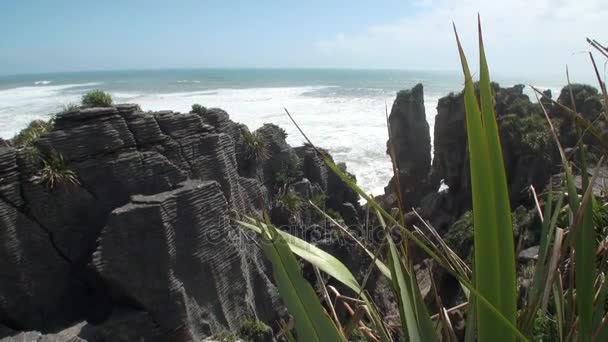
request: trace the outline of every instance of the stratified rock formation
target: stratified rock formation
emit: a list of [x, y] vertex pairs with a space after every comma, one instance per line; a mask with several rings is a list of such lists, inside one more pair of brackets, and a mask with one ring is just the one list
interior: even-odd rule
[[[424, 220], [428, 220], [437, 230], [444, 240], [464, 260], [470, 263], [473, 250], [473, 232], [469, 159], [463, 93], [451, 94], [439, 99], [435, 121], [433, 147], [434, 154], [431, 164], [430, 157], [431, 146], [428, 137], [428, 127], [424, 114], [422, 86], [418, 85], [411, 89], [399, 92], [392, 109], [390, 119], [391, 136], [387, 144], [394, 146], [404, 210], [408, 212], [413, 205]], [[530, 187], [533, 186], [538, 194], [542, 194], [554, 175], [560, 171], [561, 162], [550, 128], [540, 105], [532, 102], [524, 92], [524, 85], [503, 88], [493, 83], [494, 101], [511, 203], [514, 239], [518, 242], [518, 251], [533, 251], [539, 242], [540, 222]], [[591, 122], [595, 130], [605, 137], [608, 131], [603, 120], [597, 120], [602, 111], [602, 100], [597, 90], [587, 85], [574, 85], [563, 88], [557, 102], [572, 109], [572, 97], [578, 113]], [[541, 100], [557, 128], [561, 143], [568, 150], [576, 149], [578, 141], [572, 113], [546, 99]], [[455, 305], [463, 300], [457, 284], [449, 275], [436, 275], [435, 283], [445, 305]], [[385, 194], [378, 197], [389, 210], [398, 206], [396, 180], [392, 179], [385, 189]], [[583, 140], [591, 163], [600, 153], [598, 139], [588, 133]], [[415, 262], [423, 265], [422, 261], [427, 255], [413, 247]], [[406, 212], [406, 224], [421, 224], [417, 216]], [[552, 96], [547, 90], [545, 96]]]
[[398, 183], [394, 176], [385, 190], [388, 193], [397, 193], [397, 182], [400, 187], [401, 201], [404, 208], [409, 208], [417, 206], [421, 198], [428, 190], [426, 179], [431, 169], [431, 143], [428, 124], [426, 118], [424, 103], [423, 88], [422, 84], [418, 84], [410, 90], [404, 90], [399, 92], [393, 104], [389, 118], [390, 137], [387, 143], [387, 151], [394, 159], [399, 175]]
[[[435, 122], [433, 146], [434, 153], [432, 163], [430, 161], [430, 143], [424, 134], [428, 134], [428, 125], [424, 116], [422, 86], [418, 85], [411, 90], [399, 92], [391, 113], [391, 119], [396, 115], [409, 124], [394, 125], [391, 120], [391, 135], [395, 142], [396, 158], [400, 173], [401, 190], [406, 211], [412, 205], [419, 207], [424, 217], [428, 218], [440, 232], [446, 232], [462, 214], [471, 209], [471, 200], [470, 177], [463, 93], [449, 95], [439, 99]], [[537, 189], [544, 189], [551, 176], [559, 168], [559, 158], [547, 123], [539, 105], [532, 103], [523, 90], [523, 84], [505, 89], [494, 83], [495, 103], [512, 206], [532, 204], [528, 189], [531, 184]], [[395, 201], [390, 201], [391, 196], [395, 196], [393, 185], [396, 181], [392, 180], [386, 189], [385, 202], [395, 207]], [[396, 140], [395, 136], [418, 138]]]
[[[126, 104], [113, 107], [84, 109], [59, 114], [51, 131], [37, 139], [32, 148], [14, 148], [3, 142], [0, 146], [0, 259], [0, 327], [0, 339], [48, 341], [196, 341], [223, 331], [237, 331], [245, 319], [257, 319], [274, 326], [284, 312], [264, 258], [253, 237], [247, 236], [231, 219], [277, 206], [283, 192], [298, 189], [307, 200], [313, 197], [312, 191], [307, 193], [295, 183], [309, 184], [319, 194], [340, 186], [330, 179], [325, 164], [311, 165], [316, 156], [304, 152], [305, 168], [297, 154], [285, 141], [284, 131], [273, 125], [266, 125], [258, 130], [268, 150], [258, 161], [244, 163], [243, 126], [230, 120], [227, 113], [219, 109], [208, 109], [201, 113], [142, 112], [137, 105]], [[60, 182], [50, 187], [41, 176], [42, 160], [47, 160], [61, 156], [66, 167], [74, 173], [77, 183]], [[342, 194], [324, 200], [356, 203], [359, 198], [347, 198]], [[302, 179], [304, 173], [313, 180]]]

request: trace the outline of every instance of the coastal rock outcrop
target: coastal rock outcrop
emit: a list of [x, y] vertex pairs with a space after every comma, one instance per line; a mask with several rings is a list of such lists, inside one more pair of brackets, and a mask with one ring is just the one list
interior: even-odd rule
[[[53, 129], [36, 140], [27, 148], [15, 148], [4, 142], [0, 148], [0, 236], [4, 242], [0, 249], [0, 269], [6, 278], [0, 284], [0, 324], [6, 325], [2, 337], [17, 339], [27, 334], [38, 341], [65, 330], [76, 331], [67, 338], [97, 341], [85, 333], [95, 330], [112, 341], [133, 340], [183, 341], [198, 340], [225, 330], [237, 331], [244, 320], [251, 318], [274, 324], [282, 312], [279, 297], [261, 252], [230, 219], [271, 207], [278, 188], [277, 173], [288, 172], [290, 186], [302, 179], [302, 165], [296, 151], [286, 144], [282, 129], [269, 124], [258, 130], [270, 152], [257, 162], [254, 174], [244, 174], [238, 163], [246, 143], [242, 138], [242, 125], [232, 122], [224, 111], [212, 108], [201, 113], [142, 112], [137, 105], [127, 105], [67, 111], [56, 116]], [[318, 165], [316, 169], [309, 167], [307, 173], [313, 180], [311, 186], [323, 193], [336, 184], [328, 179], [327, 170]], [[49, 183], [49, 174], [59, 177], [57, 183]], [[60, 180], [67, 174], [73, 174], [72, 181]]]
[[[428, 124], [426, 118], [424, 103], [423, 88], [422, 84], [417, 84], [413, 89], [400, 91], [394, 101], [388, 121], [389, 127], [389, 139], [387, 143], [387, 153], [392, 156], [399, 175], [398, 180], [393, 176], [385, 190], [387, 194], [401, 193], [401, 202], [404, 208], [417, 207], [423, 195], [429, 190], [427, 180], [431, 166], [431, 143]], [[396, 190], [399, 185], [399, 191]]]
[[[468, 151], [463, 93], [456, 94], [452, 93], [438, 101], [434, 132], [432, 165], [429, 158], [421, 158], [431, 148], [425, 137], [411, 142], [402, 140], [402, 145], [396, 149], [397, 164], [400, 168], [401, 191], [410, 195], [404, 195], [404, 202], [419, 207], [423, 216], [429, 218], [435, 227], [441, 232], [446, 232], [455, 221], [465, 212], [471, 208]], [[497, 84], [493, 84], [495, 103], [512, 206], [532, 204], [528, 189], [531, 184], [542, 190], [559, 164], [557, 149], [552, 141], [552, 137], [539, 105], [531, 102], [527, 95], [523, 92], [524, 86], [519, 84], [509, 88], [502, 88]], [[411, 111], [411, 106], [402, 105], [402, 113], [409, 113], [410, 120], [424, 121], [423, 123], [402, 125], [400, 136], [421, 136], [426, 123], [423, 108], [420, 104]], [[417, 93], [418, 103], [422, 101], [422, 87], [417, 85], [413, 89], [399, 93], [392, 110], [407, 95], [408, 99]], [[395, 180], [390, 181], [386, 194], [392, 193], [391, 186]], [[415, 169], [407, 168], [407, 165], [416, 165]], [[391, 130], [400, 127], [391, 125]], [[409, 191], [412, 187], [419, 191]], [[415, 183], [408, 188], [408, 183]]]
[[[403, 199], [407, 203], [417, 203], [419, 213], [426, 219], [447, 239], [454, 250], [461, 251], [461, 257], [466, 258], [470, 255], [472, 239], [470, 227], [471, 193], [464, 101], [462, 92], [449, 94], [438, 101], [434, 132], [432, 165], [428, 164], [419, 152], [428, 150], [425, 136], [415, 141], [401, 140], [401, 146], [395, 147], [402, 185], [402, 192], [408, 192], [403, 180], [417, 174], [418, 189], [425, 189], [417, 193], [410, 192], [410, 198]], [[559, 172], [561, 163], [556, 145], [540, 104], [531, 101], [524, 91], [524, 86], [519, 84], [505, 89], [494, 83], [493, 88], [496, 113], [513, 216], [515, 236], [527, 229], [533, 235], [524, 237], [522, 248], [530, 247], [537, 243], [534, 203], [530, 189], [532, 185], [539, 194], [544, 190], [553, 175]], [[598, 91], [591, 86], [576, 84], [563, 88], [555, 105], [550, 101], [551, 91], [545, 91], [541, 100], [558, 131], [560, 141], [566, 150], [578, 147], [572, 114], [563, 107], [572, 108], [572, 97], [577, 111], [581, 116], [593, 123], [594, 129], [604, 136], [607, 130], [603, 120], [597, 120], [603, 109], [602, 99]], [[395, 105], [401, 104], [401, 111], [411, 120], [425, 121], [420, 103], [422, 96], [422, 88], [418, 85], [410, 90], [398, 92], [391, 116], [395, 115]], [[426, 122], [395, 126], [391, 121], [391, 137], [398, 136], [420, 136]], [[592, 159], [599, 143], [594, 134], [586, 133], [584, 142]], [[383, 198], [386, 205], [394, 207], [396, 203], [389, 198], [396, 196], [392, 179]], [[412, 98], [419, 98], [416, 106], [403, 100]], [[417, 224], [417, 218], [410, 218], [411, 223]], [[412, 170], [408, 165], [416, 165], [416, 170]], [[396, 134], [392, 130], [401, 128]], [[425, 175], [424, 170], [431, 170]]]

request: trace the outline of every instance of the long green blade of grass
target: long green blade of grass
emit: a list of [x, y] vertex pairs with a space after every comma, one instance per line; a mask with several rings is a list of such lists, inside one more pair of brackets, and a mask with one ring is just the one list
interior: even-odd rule
[[[592, 206], [588, 202], [585, 207], [581, 208], [584, 212], [580, 228], [575, 222], [575, 235], [574, 239], [575, 243], [575, 267], [576, 297], [577, 311], [580, 324], [578, 337], [582, 341], [590, 341], [592, 336], [593, 316], [594, 282], [595, 250], [595, 239], [593, 235], [593, 211]], [[588, 189], [589, 183], [587, 168], [587, 158], [583, 141], [583, 136], [581, 125], [575, 121], [576, 130], [579, 141], [578, 146], [579, 148], [582, 184], [584, 189], [588, 191], [587, 195], [592, 196], [592, 190]], [[569, 78], [568, 70], [566, 70], [572, 108], [577, 114], [572, 87]]]
[[324, 342], [343, 341], [343, 337], [326, 313], [310, 284], [301, 275], [299, 266], [288, 245], [274, 227], [267, 225], [265, 230], [261, 234], [262, 241], [261, 245], [264, 252], [272, 264], [274, 278], [284, 303], [295, 320], [295, 327], [299, 340]]
[[[473, 204], [475, 285], [478, 291], [482, 294], [514, 325], [516, 318], [516, 290], [514, 244], [510, 210], [504, 165], [494, 110], [493, 99], [485, 56], [480, 24], [479, 26], [480, 74], [479, 92], [481, 108], [479, 107], [471, 75], [466, 58], [455, 29], [457, 43], [465, 80], [465, 89], [464, 94]], [[515, 341], [515, 335], [513, 331], [494, 319], [486, 306], [479, 306], [477, 310], [477, 319], [478, 339], [484, 341], [492, 339], [502, 341]]]
[[[361, 291], [360, 285], [348, 268], [336, 258], [330, 254], [307, 242], [280, 230], [275, 230], [292, 252], [341, 282], [357, 293]], [[242, 226], [263, 235], [264, 229], [269, 229], [268, 225], [260, 222], [256, 223], [249, 223], [242, 221], [235, 221]]]
[[[500, 284], [500, 308], [506, 316], [510, 318], [512, 322], [516, 321], [517, 304], [516, 263], [513, 238], [513, 228], [511, 220], [511, 210], [504, 162], [494, 107], [494, 101], [490, 83], [489, 70], [486, 59], [480, 20], [478, 16], [479, 47], [480, 61], [480, 97], [482, 116], [488, 147], [488, 159], [494, 185], [495, 209], [494, 213], [496, 224], [498, 253], [492, 253], [497, 259], [499, 267], [495, 272]], [[483, 188], [477, 191], [485, 191]]]
[[[391, 341], [390, 335], [387, 330], [376, 307], [363, 290], [351, 271], [340, 261], [337, 258], [313, 245], [286, 232], [274, 229], [286, 243], [292, 252], [342, 283], [360, 295], [361, 299], [366, 303], [370, 318], [377, 332], [380, 334], [384, 341]], [[246, 217], [251, 222], [235, 221], [242, 226], [261, 235], [267, 229], [269, 225], [255, 220], [254, 218]], [[390, 278], [390, 272], [387, 267], [381, 261], [377, 260], [376, 265], [381, 272], [387, 272], [389, 280]]]
[[475, 302], [478, 306], [485, 307], [493, 318], [496, 323], [511, 331], [514, 334], [522, 341], [528, 341], [528, 338], [519, 331], [514, 322], [504, 316], [495, 306], [492, 302], [488, 299], [471, 283], [467, 274], [461, 273], [459, 269], [452, 268], [449, 263], [440, 251], [424, 242], [418, 235], [407, 229], [391, 215], [371, 196], [360, 188], [353, 179], [334, 163], [332, 159], [319, 150], [306, 135], [294, 119], [287, 109], [284, 110], [307, 142], [316, 150], [330, 170], [336, 174], [346, 185], [364, 199], [373, 210], [377, 210], [387, 222], [396, 227], [432, 258], [447, 271], [452, 275], [476, 298]]

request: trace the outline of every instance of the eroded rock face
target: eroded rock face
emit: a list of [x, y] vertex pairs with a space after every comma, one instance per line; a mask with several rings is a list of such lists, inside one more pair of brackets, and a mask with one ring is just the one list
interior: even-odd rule
[[[265, 204], [267, 189], [256, 179], [239, 176], [234, 139], [238, 125], [230, 121], [224, 111], [211, 109], [204, 115], [166, 112], [144, 113], [135, 105], [120, 105], [112, 108], [93, 108], [59, 115], [53, 130], [36, 141], [36, 147], [44, 158], [61, 154], [67, 167], [75, 173], [79, 184], [62, 183], [50, 188], [39, 176], [40, 163], [23, 151], [4, 145], [0, 148], [0, 236], [4, 242], [0, 247], [0, 269], [6, 277], [0, 284], [0, 322], [14, 330], [51, 332], [58, 331], [78, 321], [87, 321], [96, 326], [109, 320], [114, 310], [123, 307], [140, 309], [148, 315], [164, 341], [170, 337], [177, 341], [196, 340], [220, 330], [237, 329], [240, 321], [248, 316], [272, 323], [281, 312], [278, 295], [268, 276], [269, 272], [258, 249], [240, 245], [239, 230], [230, 220], [236, 213], [247, 214], [255, 211]], [[138, 332], [131, 330], [131, 340], [138, 339]], [[120, 340], [118, 334], [111, 340]]]
[[404, 208], [409, 208], [417, 206], [420, 200], [427, 190], [427, 184], [426, 180], [431, 167], [431, 146], [429, 128], [426, 118], [424, 103], [423, 86], [419, 84], [409, 90], [404, 90], [399, 92], [393, 104], [389, 118], [390, 138], [387, 142], [387, 153], [394, 156], [396, 166], [399, 172], [399, 181], [392, 178], [385, 192], [388, 194], [396, 192], [397, 182], [400, 186], [400, 191]]
[[148, 196], [134, 196], [129, 203], [113, 211], [101, 233], [97, 250], [94, 254], [92, 265], [110, 286], [114, 296], [127, 298], [134, 301], [148, 312], [171, 340], [194, 340], [202, 334], [209, 335], [226, 327], [235, 332], [247, 317], [258, 315], [267, 321], [274, 316], [274, 304], [278, 299], [268, 278], [261, 272], [264, 268], [261, 259], [249, 257], [247, 242], [231, 224], [227, 202], [218, 182], [212, 181], [201, 182], [192, 180], [181, 184], [175, 190]]
[[[0, 337], [8, 341], [28, 339], [35, 341], [134, 341], [197, 341], [224, 331], [238, 331], [243, 321], [251, 318], [273, 325], [285, 312], [276, 289], [271, 281], [270, 270], [253, 236], [246, 237], [232, 219], [289, 204], [282, 196], [286, 193], [295, 195], [297, 208], [287, 216], [298, 218], [293, 224], [302, 227], [315, 223], [314, 213], [305, 201], [320, 198], [350, 221], [356, 224], [361, 213], [357, 196], [329, 170], [317, 153], [308, 146], [295, 150], [285, 142], [285, 132], [276, 125], [266, 124], [255, 132], [264, 142], [266, 153], [244, 162], [248, 146], [243, 134], [246, 127], [230, 120], [221, 108], [183, 114], [169, 111], [142, 112], [137, 105], [123, 104], [112, 107], [70, 111], [58, 115], [53, 129], [35, 141], [32, 148], [15, 148], [4, 142], [0, 143], [0, 239], [0, 270], [6, 278], [0, 284], [0, 326]], [[52, 188], [41, 176], [42, 160], [50, 161], [59, 156], [63, 157], [61, 164], [74, 173], [77, 182], [58, 182]]]
[[[549, 127], [544, 119], [540, 106], [532, 102], [523, 92], [524, 86], [519, 84], [509, 88], [502, 88], [496, 84], [492, 84], [495, 95], [495, 106], [512, 206], [531, 204], [528, 188], [532, 184], [537, 189], [543, 189], [559, 164], [557, 149], [553, 143]], [[471, 198], [469, 162], [463, 93], [449, 95], [439, 100], [435, 125], [434, 155], [432, 169], [430, 178], [432, 182], [445, 184], [448, 188], [447, 194], [429, 193], [424, 201], [427, 205], [423, 210], [430, 217], [436, 216], [436, 228], [443, 231], [463, 213], [471, 208]]]

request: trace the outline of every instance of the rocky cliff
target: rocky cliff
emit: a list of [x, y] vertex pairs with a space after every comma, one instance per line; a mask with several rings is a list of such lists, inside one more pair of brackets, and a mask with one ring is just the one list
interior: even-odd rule
[[[400, 174], [402, 202], [415, 205], [426, 218], [442, 233], [446, 233], [459, 217], [471, 209], [470, 177], [463, 93], [450, 94], [438, 100], [434, 131], [432, 164], [430, 160], [430, 141], [426, 138], [428, 129], [424, 114], [422, 86], [418, 85], [410, 90], [398, 92], [390, 117], [391, 137], [388, 143], [395, 143], [395, 155]], [[522, 206], [530, 208], [533, 204], [529, 188], [532, 184], [539, 192], [543, 190], [554, 173], [559, 172], [561, 164], [557, 150], [540, 105], [531, 101], [525, 93], [523, 84], [505, 88], [493, 83], [495, 107], [501, 140], [512, 209]], [[593, 87], [582, 85], [572, 85], [573, 94], [578, 111], [588, 120], [596, 120], [602, 109], [601, 98]], [[548, 101], [543, 101], [560, 133], [560, 138], [565, 148], [575, 147], [573, 122], [570, 115], [559, 106], [554, 106]], [[396, 206], [394, 183], [392, 179], [382, 199], [390, 206]], [[565, 87], [556, 101], [570, 107], [570, 88]], [[598, 141], [591, 138], [588, 147], [592, 148]], [[607, 129], [600, 125], [599, 130], [604, 133]]]
[[[170, 112], [142, 112], [137, 105], [125, 104], [107, 108], [93, 108], [64, 112], [57, 116], [52, 130], [34, 141], [28, 148], [11, 147], [4, 141], [0, 147], [0, 267], [4, 279], [0, 283], [0, 335], [8, 340], [65, 341], [194, 341], [225, 331], [237, 331], [245, 320], [254, 319], [273, 325], [284, 312], [265, 261], [253, 237], [245, 235], [230, 219], [285, 205], [281, 196], [298, 188], [303, 198], [310, 198], [316, 193], [331, 193], [340, 186], [317, 156], [307, 148], [293, 149], [285, 141], [284, 131], [273, 125], [266, 125], [254, 133], [264, 142], [264, 154], [245, 157], [248, 147], [243, 137], [245, 127], [231, 121], [225, 111], [214, 109], [185, 114]], [[337, 192], [325, 200], [339, 207], [358, 206], [356, 198]], [[51, 183], [49, 175], [73, 175]]]

